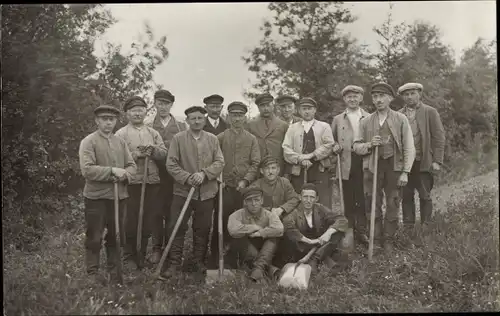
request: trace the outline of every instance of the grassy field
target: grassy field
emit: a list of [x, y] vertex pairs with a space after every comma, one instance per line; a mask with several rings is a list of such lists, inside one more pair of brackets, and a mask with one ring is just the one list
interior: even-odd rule
[[399, 232], [399, 244], [394, 256], [389, 258], [381, 254], [375, 256], [374, 262], [370, 263], [358, 252], [352, 255], [352, 265], [345, 270], [333, 273], [323, 268], [312, 279], [308, 291], [286, 290], [274, 285], [258, 285], [249, 283], [243, 275], [225, 283], [210, 285], [201, 284], [187, 276], [167, 282], [156, 281], [151, 277], [152, 271], [126, 271], [126, 284], [122, 286], [98, 285], [87, 280], [84, 268], [84, 226], [82, 206], [77, 200], [63, 218], [47, 218], [56, 224], [45, 236], [38, 251], [20, 252], [9, 245], [4, 245], [4, 315], [108, 314], [289, 313], [393, 312], [441, 312], [500, 311], [499, 293], [498, 184], [497, 170], [488, 174], [459, 183], [438, 187], [433, 192], [437, 214], [434, 221], [423, 230], [418, 229], [413, 234], [417, 247], [410, 242], [408, 235]]

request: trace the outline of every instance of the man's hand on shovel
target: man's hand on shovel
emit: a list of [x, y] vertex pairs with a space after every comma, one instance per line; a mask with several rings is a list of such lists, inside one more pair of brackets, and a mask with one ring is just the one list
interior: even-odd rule
[[123, 181], [127, 179], [127, 172], [125, 169], [114, 167], [112, 167], [112, 175], [113, 181], [116, 177], [117, 181]]

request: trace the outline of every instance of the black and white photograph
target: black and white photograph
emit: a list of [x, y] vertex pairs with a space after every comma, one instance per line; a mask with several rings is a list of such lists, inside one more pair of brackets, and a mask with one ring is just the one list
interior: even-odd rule
[[3, 315], [301, 314], [322, 313], [429, 313], [500, 312], [500, 269], [498, 155], [497, 1], [400, 1], [100, 3], [30, 3], [1, 5], [1, 105], [3, 285]]

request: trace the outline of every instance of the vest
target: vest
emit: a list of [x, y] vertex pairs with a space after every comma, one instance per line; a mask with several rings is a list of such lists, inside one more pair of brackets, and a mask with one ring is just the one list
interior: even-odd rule
[[315, 139], [314, 134], [312, 126], [306, 134], [304, 131], [303, 144], [303, 152], [304, 154], [308, 154], [314, 152], [315, 148]]
[[382, 144], [379, 148], [379, 157], [383, 159], [387, 159], [393, 156], [394, 154], [394, 140], [390, 130], [386, 119], [383, 124], [380, 128], [379, 131], [379, 135], [381, 136], [382, 140]]

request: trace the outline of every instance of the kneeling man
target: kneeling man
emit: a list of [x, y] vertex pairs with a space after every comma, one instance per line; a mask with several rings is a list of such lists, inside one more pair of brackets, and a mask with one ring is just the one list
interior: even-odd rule
[[244, 190], [242, 198], [244, 207], [238, 210], [229, 216], [228, 223], [228, 232], [233, 239], [231, 242], [231, 251], [237, 254], [239, 258], [239, 262], [243, 263], [252, 268], [250, 278], [256, 281], [262, 280], [266, 271], [269, 275], [273, 275], [271, 263], [277, 248], [277, 239], [283, 235], [284, 227], [277, 214], [274, 213], [262, 207], [263, 203], [263, 190], [257, 187], [250, 187]]
[[318, 191], [315, 185], [311, 183], [303, 184], [300, 197], [301, 202], [295, 210], [285, 217], [283, 222], [285, 229], [284, 243], [283, 247], [287, 252], [287, 257], [289, 262], [296, 262], [306, 255], [314, 246], [318, 248], [308, 263], [310, 264], [312, 273], [316, 273], [318, 264], [325, 260], [331, 260], [331, 256], [339, 249], [342, 240], [348, 228], [348, 222], [346, 218], [339, 213], [332, 211], [323, 205], [318, 203]]

